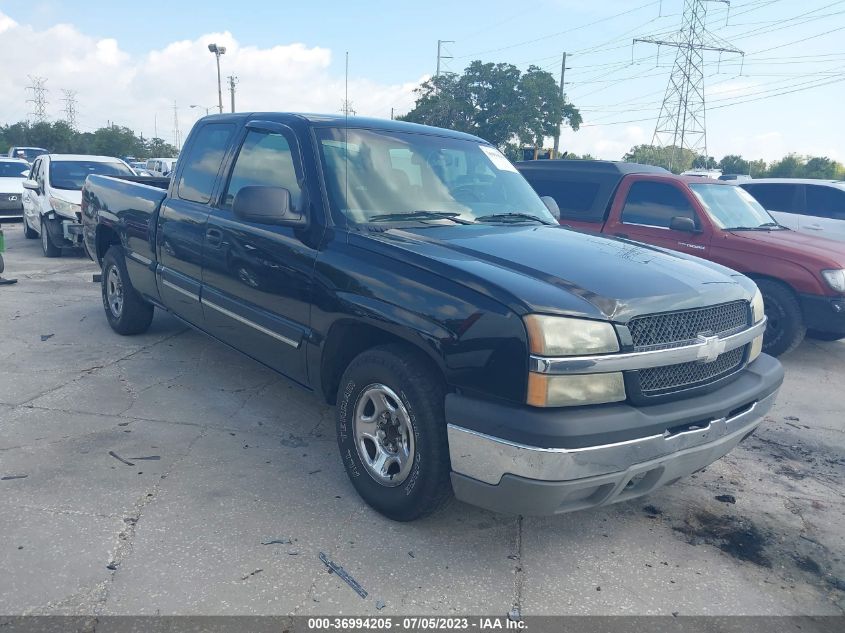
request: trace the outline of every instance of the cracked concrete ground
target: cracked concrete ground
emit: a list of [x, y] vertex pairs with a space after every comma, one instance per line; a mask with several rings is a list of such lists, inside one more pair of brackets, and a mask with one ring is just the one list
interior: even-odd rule
[[[0, 581], [0, 614], [499, 614], [518, 608], [524, 614], [842, 614], [845, 609], [845, 397], [842, 390], [845, 343], [806, 343], [784, 360], [788, 375], [778, 403], [758, 433], [719, 463], [650, 497], [602, 509], [549, 518], [518, 518], [495, 515], [453, 501], [438, 515], [412, 524], [391, 523], [366, 507], [351, 488], [335, 451], [334, 411], [251, 360], [159, 313], [147, 335], [120, 338], [105, 323], [98, 287], [90, 282], [96, 266], [77, 254], [46, 260], [37, 241], [25, 241], [19, 224], [7, 224], [6, 277], [18, 277], [19, 284], [0, 288]], [[319, 551], [342, 566], [370, 593], [364, 600], [322, 565]], [[722, 495], [733, 495], [735, 503], [716, 501]]]

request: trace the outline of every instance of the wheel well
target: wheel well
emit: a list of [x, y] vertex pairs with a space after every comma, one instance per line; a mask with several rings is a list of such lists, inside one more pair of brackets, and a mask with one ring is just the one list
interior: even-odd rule
[[96, 254], [98, 262], [102, 260], [109, 247], [112, 245], [120, 245], [121, 243], [120, 239], [116, 231], [108, 227], [98, 226], [96, 232]]
[[332, 326], [322, 350], [320, 379], [322, 391], [327, 402], [332, 405], [336, 403], [337, 390], [343, 373], [352, 360], [361, 353], [376, 346], [394, 343], [404, 345], [419, 352], [419, 356], [437, 372], [442, 373], [440, 369], [430, 356], [417, 346], [396, 335], [371, 325], [352, 322], [341, 322]]
[[760, 281], [764, 281], [778, 284], [791, 292], [797, 296], [796, 292], [792, 286], [783, 280], [765, 275], [759, 274], [755, 274], [743, 273], [749, 278], [756, 282]]

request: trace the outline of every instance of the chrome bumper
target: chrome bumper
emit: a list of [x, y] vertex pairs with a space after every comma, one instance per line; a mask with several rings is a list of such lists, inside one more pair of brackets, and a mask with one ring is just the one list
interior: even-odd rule
[[662, 434], [618, 443], [574, 449], [555, 448], [551, 449], [522, 445], [486, 435], [451, 424], [447, 428], [451, 461], [453, 472], [490, 485], [497, 485], [506, 474], [533, 480], [558, 482], [575, 480], [616, 473], [623, 473], [635, 465], [661, 458], [671, 458], [691, 449], [719, 444], [719, 453], [711, 461], [722, 457], [759, 425], [762, 418], [773, 406], [777, 391], [753, 403], [746, 409], [731, 417], [711, 420], [706, 427], [694, 428], [672, 435]]

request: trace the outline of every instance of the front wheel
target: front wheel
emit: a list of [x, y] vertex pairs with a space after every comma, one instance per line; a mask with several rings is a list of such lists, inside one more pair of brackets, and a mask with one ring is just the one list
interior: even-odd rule
[[122, 247], [114, 245], [109, 248], [104, 258], [101, 278], [102, 290], [102, 298], [107, 320], [114, 331], [123, 335], [129, 335], [142, 333], [148, 329], [153, 318], [154, 308], [151, 304], [142, 299], [132, 285], [127, 273]]
[[60, 257], [62, 253], [62, 248], [55, 245], [50, 235], [46, 221], [42, 217], [40, 226], [42, 251], [45, 257], [51, 258]]
[[401, 345], [385, 345], [365, 351], [353, 360], [343, 374], [339, 387], [337, 413], [337, 438], [342, 461], [353, 486], [368, 504], [387, 517], [399, 521], [410, 521], [435, 511], [451, 494], [449, 457], [444, 410], [445, 390], [441, 379], [424, 358], [412, 348]]
[[800, 304], [791, 289], [778, 282], [766, 280], [761, 280], [756, 283], [763, 296], [766, 316], [768, 320], [763, 342], [763, 352], [775, 356], [781, 355], [793, 350], [804, 340], [806, 329]]

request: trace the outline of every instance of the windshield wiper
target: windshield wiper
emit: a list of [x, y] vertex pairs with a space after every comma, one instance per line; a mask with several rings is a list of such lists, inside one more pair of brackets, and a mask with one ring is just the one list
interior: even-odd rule
[[723, 230], [730, 231], [746, 231], [765, 230], [769, 231], [773, 228], [781, 228], [779, 229], [787, 228], [775, 222], [768, 222], [757, 226], [727, 227]]
[[406, 221], [440, 219], [446, 219], [461, 224], [471, 224], [474, 222], [458, 217], [460, 212], [443, 212], [419, 210], [418, 211], [402, 212], [376, 215], [369, 218], [370, 222], [389, 221]]
[[533, 214], [518, 212], [508, 212], [506, 213], [497, 213], [480, 216], [476, 218], [476, 222], [495, 221], [523, 221], [528, 220], [547, 225], [551, 224]]

